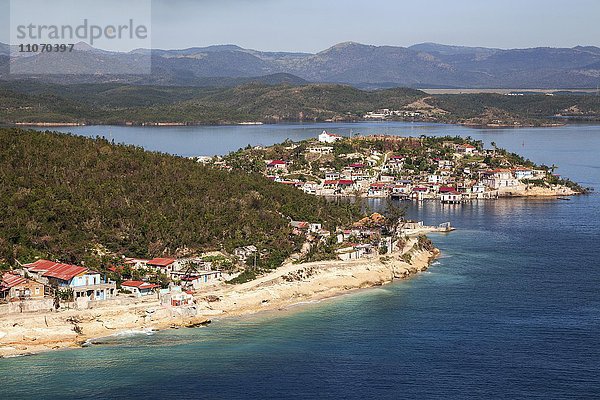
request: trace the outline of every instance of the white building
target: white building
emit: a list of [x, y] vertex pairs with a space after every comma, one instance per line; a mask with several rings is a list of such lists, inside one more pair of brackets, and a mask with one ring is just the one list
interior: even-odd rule
[[321, 154], [332, 154], [333, 152], [333, 147], [329, 146], [315, 146], [307, 149], [307, 150], [310, 153]]
[[335, 134], [332, 134], [325, 131], [323, 131], [318, 137], [319, 142], [326, 143], [335, 143], [335, 142], [343, 139], [343, 137], [339, 135]]

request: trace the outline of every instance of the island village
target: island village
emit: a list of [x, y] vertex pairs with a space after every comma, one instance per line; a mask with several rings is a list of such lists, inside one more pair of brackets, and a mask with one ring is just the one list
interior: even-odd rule
[[[262, 270], [256, 266], [266, 250], [251, 243], [228, 252], [224, 250], [183, 257], [165, 255], [152, 259], [123, 257], [100, 269], [43, 259], [20, 264], [20, 268], [2, 274], [0, 286], [0, 349], [6, 350], [1, 355], [22, 354], [28, 351], [68, 346], [95, 335], [102, 336], [114, 330], [194, 325], [207, 322], [212, 314], [254, 312], [269, 306], [285, 306], [303, 297], [328, 296], [334, 292], [378, 284], [406, 277], [427, 268], [437, 251], [425, 233], [453, 231], [449, 222], [435, 227], [404, 219], [400, 208], [388, 215], [374, 213], [348, 226], [328, 230], [316, 221], [289, 221], [290, 237], [295, 237], [300, 249], [275, 269]], [[248, 172], [261, 173], [268, 179], [319, 196], [351, 196], [419, 201], [439, 201], [452, 207], [468, 201], [493, 199], [504, 196], [564, 196], [578, 193], [577, 185], [553, 174], [553, 168], [536, 165], [516, 155], [497, 148], [484, 149], [481, 142], [458, 138], [409, 138], [386, 136], [358, 136], [350, 138], [324, 132], [315, 139], [295, 143], [289, 142], [269, 147], [249, 147], [223, 157], [197, 158], [198, 162], [226, 170], [241, 169]]]
[[517, 155], [495, 147], [484, 150], [482, 142], [458, 137], [407, 137], [378, 135], [346, 137], [324, 131], [317, 138], [296, 143], [290, 142], [265, 148], [261, 147], [246, 148], [223, 157], [199, 157], [198, 161], [226, 169], [240, 168], [246, 171], [259, 172], [276, 182], [297, 187], [307, 193], [322, 196], [349, 196], [421, 201], [434, 200], [449, 204], [458, 204], [473, 200], [525, 196], [566, 196], [578, 193], [581, 189], [577, 185], [554, 174], [554, 167], [539, 166]]

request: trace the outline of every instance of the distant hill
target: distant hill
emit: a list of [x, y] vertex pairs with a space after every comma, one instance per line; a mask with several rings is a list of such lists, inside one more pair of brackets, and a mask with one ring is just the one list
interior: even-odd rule
[[[408, 47], [376, 46], [348, 42], [339, 44], [316, 54], [277, 52], [264, 52], [228, 45], [190, 48], [178, 50], [140, 49], [127, 53], [112, 53], [79, 46], [77, 52], [58, 57], [45, 54], [29, 57], [19, 57], [13, 61], [15, 66], [32, 73], [17, 78], [32, 78], [55, 83], [88, 83], [117, 82], [150, 85], [170, 85], [203, 86], [221, 85], [229, 79], [264, 77], [279, 74], [293, 75], [292, 81], [306, 81], [320, 83], [342, 83], [367, 88], [377, 88], [397, 86], [420, 88], [434, 87], [459, 88], [595, 88], [600, 81], [600, 48], [592, 46], [579, 46], [572, 48], [552, 48], [546, 47], [508, 50], [478, 47], [451, 46], [432, 43], [424, 43]], [[44, 75], [38, 68], [48, 62], [63, 64], [66, 75]], [[152, 75], [135, 75], [135, 63], [152, 61]], [[7, 60], [0, 59], [0, 79], [15, 79], [6, 73]], [[0, 45], [0, 56], [8, 51], [6, 45]], [[76, 71], [87, 71], [87, 75], [67, 75]], [[125, 71], [122, 75], [106, 74], [106, 71]]]
[[[346, 85], [322, 84], [270, 84], [252, 82], [232, 87], [225, 85], [217, 87], [138, 85], [115, 83], [61, 85], [30, 80], [0, 82], [0, 123], [73, 122], [91, 124], [140, 124], [147, 123], [226, 124], [254, 121], [270, 123], [290, 121], [360, 121], [367, 112], [382, 109], [400, 110], [411, 120], [434, 122], [463, 123], [473, 125], [502, 125], [507, 126], [548, 124], [551, 116], [567, 116], [580, 119], [597, 120], [600, 116], [600, 101], [597, 95], [576, 95], [566, 92], [550, 96], [542, 94], [530, 94], [522, 96], [510, 96], [498, 94], [430, 95], [422, 91], [406, 88], [362, 90]], [[288, 75], [276, 75], [271, 77], [273, 81], [288, 79]]]

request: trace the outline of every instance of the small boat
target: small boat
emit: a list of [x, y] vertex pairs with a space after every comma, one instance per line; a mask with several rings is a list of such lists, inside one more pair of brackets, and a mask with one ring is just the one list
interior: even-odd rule
[[570, 201], [571, 199], [567, 197], [557, 197], [558, 200], [561, 200]]

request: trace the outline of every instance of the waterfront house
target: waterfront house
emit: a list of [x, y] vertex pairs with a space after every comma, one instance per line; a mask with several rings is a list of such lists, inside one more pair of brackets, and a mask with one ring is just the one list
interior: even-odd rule
[[519, 181], [513, 175], [511, 169], [494, 169], [496, 170], [484, 171], [481, 176], [481, 182], [488, 187], [496, 190], [504, 188], [513, 188], [519, 186]]
[[453, 191], [449, 191], [441, 192], [440, 199], [443, 204], [460, 204], [462, 200], [462, 196], [461, 194], [457, 192], [452, 190]]
[[335, 142], [343, 139], [343, 137], [339, 135], [335, 134], [332, 134], [325, 131], [323, 131], [318, 137], [318, 141], [324, 143], [335, 143]]
[[123, 289], [130, 291], [133, 294], [138, 297], [142, 297], [150, 295], [155, 293], [160, 286], [156, 284], [153, 284], [141, 281], [127, 280], [129, 281], [124, 281], [121, 285]]
[[116, 283], [104, 280], [100, 273], [88, 269], [84, 267], [54, 262], [46, 260], [39, 260], [34, 263], [23, 266], [31, 273], [36, 274], [42, 282], [47, 284], [60, 290], [72, 290], [74, 299], [83, 298], [90, 300], [105, 300], [116, 296]]
[[203, 271], [186, 276], [181, 277], [181, 281], [187, 286], [191, 286], [194, 290], [198, 290], [203, 286], [220, 283], [222, 278], [222, 272], [217, 270], [215, 271]]
[[4, 273], [0, 282], [0, 299], [11, 301], [12, 300], [42, 299], [47, 293], [47, 287], [43, 284], [38, 282], [13, 273]]
[[382, 197], [387, 196], [388, 191], [387, 190], [385, 183], [374, 183], [370, 185], [367, 194], [367, 196], [372, 197]]
[[516, 179], [520, 180], [527, 179], [533, 179], [535, 175], [533, 170], [532, 169], [519, 167], [520, 168], [514, 168], [513, 171], [514, 174]]
[[160, 289], [160, 301], [161, 305], [169, 307], [177, 307], [190, 306], [194, 304], [194, 298], [191, 292], [182, 291], [184, 290], [179, 286], [175, 286], [171, 285], [169, 289]]
[[417, 187], [413, 187], [411, 194], [411, 199], [420, 201], [426, 199], [429, 192], [429, 189], [426, 187], [421, 186]]
[[357, 188], [356, 187], [354, 184], [354, 181], [345, 179], [342, 179], [338, 181], [337, 184], [338, 189], [339, 189], [346, 192]]

